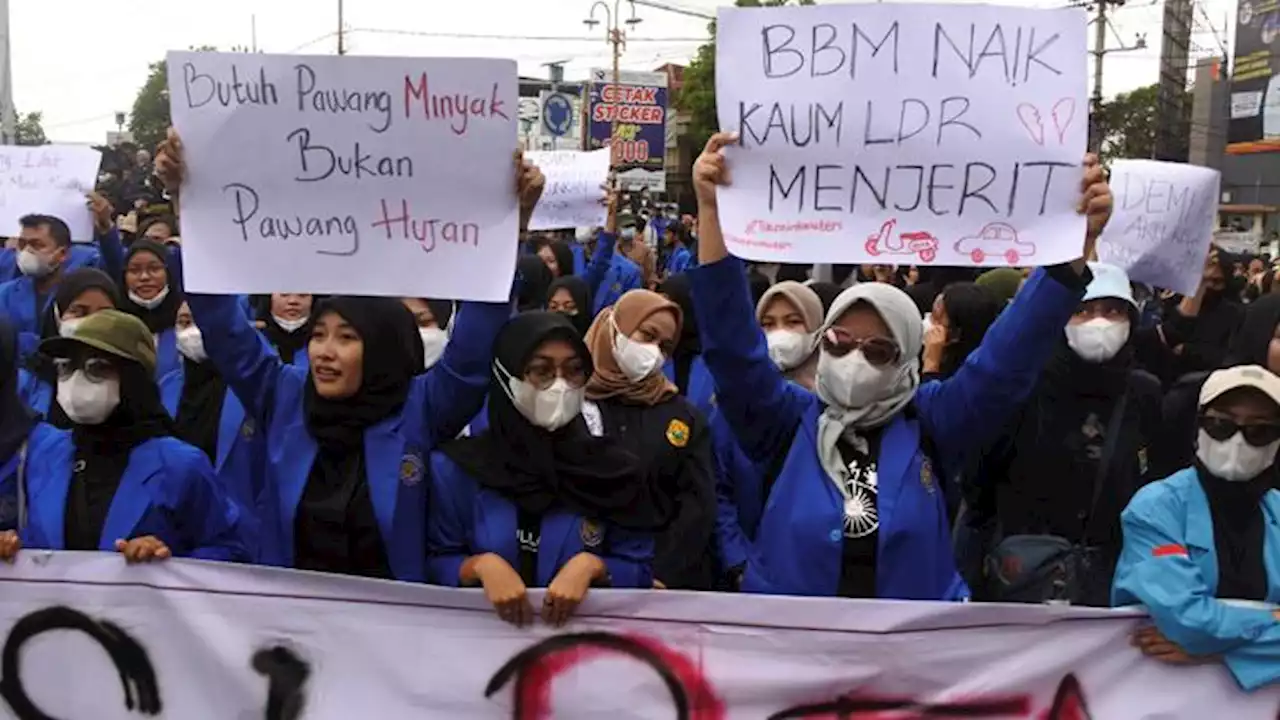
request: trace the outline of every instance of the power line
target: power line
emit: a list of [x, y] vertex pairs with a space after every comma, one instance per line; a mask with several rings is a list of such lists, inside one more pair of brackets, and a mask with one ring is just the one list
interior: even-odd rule
[[[459, 39], [522, 41], [581, 42], [589, 42], [598, 43], [602, 39], [598, 36], [542, 36], [476, 33], [439, 32], [375, 28], [356, 28], [347, 32], [353, 33], [360, 32], [376, 34]], [[683, 43], [704, 43], [710, 41], [709, 37], [694, 38], [690, 37], [669, 37], [665, 38], [633, 37], [627, 36], [627, 43], [650, 43], [654, 42]]]

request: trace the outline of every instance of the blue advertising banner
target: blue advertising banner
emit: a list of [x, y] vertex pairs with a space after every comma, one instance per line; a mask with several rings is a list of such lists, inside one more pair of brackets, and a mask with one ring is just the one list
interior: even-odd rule
[[667, 76], [663, 73], [621, 71], [618, 84], [613, 84], [611, 71], [594, 69], [588, 87], [589, 115], [587, 149], [609, 147], [615, 120], [617, 124], [618, 140], [613, 148], [611, 164], [623, 189], [636, 190], [647, 188], [652, 192], [665, 190], [665, 171], [666, 123], [669, 105]]

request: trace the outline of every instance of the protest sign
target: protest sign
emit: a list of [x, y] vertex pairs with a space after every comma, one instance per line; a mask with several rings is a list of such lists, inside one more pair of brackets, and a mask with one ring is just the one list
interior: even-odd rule
[[719, 129], [739, 133], [739, 145], [727, 149], [732, 185], [718, 189], [720, 222], [731, 252], [759, 261], [967, 265], [1045, 265], [1080, 258], [1086, 221], [1076, 213], [1087, 133], [1085, 12], [1079, 9], [1044, 10], [983, 5], [868, 3], [758, 9], [721, 8], [717, 20], [716, 82]]
[[1213, 233], [1213, 245], [1230, 253], [1255, 255], [1261, 251], [1262, 239], [1260, 233], [1250, 232], [1242, 232], [1218, 230]]
[[174, 52], [167, 57], [172, 119], [184, 142], [188, 171], [181, 195], [187, 290], [214, 293], [264, 293], [288, 289], [301, 292], [426, 297], [497, 301], [508, 298], [517, 247], [518, 213], [512, 154], [516, 147], [517, 78], [515, 61], [481, 59], [342, 57]]
[[617, 123], [618, 138], [613, 147], [612, 163], [617, 175], [621, 189], [665, 191], [665, 157], [668, 104], [668, 77], [663, 72], [620, 71], [617, 85], [612, 82], [612, 72], [602, 69], [592, 69], [588, 89], [590, 119], [586, 147], [593, 149], [610, 145], [614, 124]]
[[[130, 567], [116, 554], [23, 551], [14, 565], [0, 564], [0, 634], [4, 639], [0, 714], [7, 717], [112, 720], [148, 716], [195, 718], [652, 718], [987, 718], [998, 720], [1274, 719], [1280, 704], [1280, 685], [1242, 693], [1221, 661], [1174, 667], [1146, 658], [1129, 642], [1133, 630], [1147, 621], [1137, 612], [1062, 607], [898, 602], [593, 589], [568, 626], [517, 628], [500, 621], [480, 589], [463, 590], [264, 568], [178, 560]], [[532, 605], [540, 608], [543, 590], [530, 589]]]
[[1131, 280], [1186, 294], [1194, 294], [1199, 284], [1216, 222], [1220, 175], [1216, 170], [1187, 164], [1146, 160], [1121, 159], [1112, 162], [1110, 183], [1113, 194], [1113, 214], [1098, 243], [1098, 260], [1126, 269]]
[[542, 170], [546, 180], [543, 195], [530, 221], [529, 230], [539, 230], [601, 226], [605, 224], [607, 209], [601, 202], [605, 194], [601, 187], [607, 182], [610, 166], [610, 151], [606, 148], [589, 152], [573, 151], [536, 151], [526, 153], [526, 158]]
[[73, 241], [90, 242], [94, 236], [92, 215], [87, 206], [87, 194], [95, 188], [102, 153], [92, 147], [65, 145], [44, 145], [40, 146], [0, 146], [0, 227], [7, 229], [3, 234], [18, 235], [19, 219], [27, 214], [43, 214], [60, 218], [68, 225]]

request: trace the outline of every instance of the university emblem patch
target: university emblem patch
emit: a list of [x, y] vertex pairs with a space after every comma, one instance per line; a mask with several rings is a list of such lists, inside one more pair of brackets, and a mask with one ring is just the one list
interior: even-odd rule
[[584, 519], [581, 524], [580, 531], [580, 537], [585, 547], [594, 548], [600, 546], [603, 540], [603, 529], [597, 521], [589, 519]]
[[409, 453], [402, 456], [399, 475], [403, 485], [411, 487], [418, 484], [422, 480], [424, 472], [424, 467], [421, 458], [415, 454]]
[[666, 430], [666, 437], [670, 444], [681, 449], [688, 444], [690, 430], [687, 424], [677, 419], [672, 419]]

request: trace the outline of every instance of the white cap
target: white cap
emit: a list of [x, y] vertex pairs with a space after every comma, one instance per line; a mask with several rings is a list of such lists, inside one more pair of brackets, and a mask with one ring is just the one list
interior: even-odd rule
[[1209, 375], [1202, 386], [1199, 398], [1199, 406], [1204, 407], [1228, 392], [1242, 388], [1253, 388], [1263, 393], [1280, 407], [1280, 378], [1260, 365], [1242, 365], [1215, 371]]

